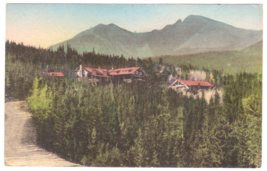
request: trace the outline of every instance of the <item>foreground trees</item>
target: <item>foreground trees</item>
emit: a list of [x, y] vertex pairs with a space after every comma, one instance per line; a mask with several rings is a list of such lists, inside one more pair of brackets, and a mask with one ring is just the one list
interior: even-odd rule
[[[260, 95], [250, 95], [246, 98], [242, 97], [242, 112], [233, 120], [227, 112], [230, 107], [220, 105], [218, 96], [211, 100], [209, 105], [202, 99], [191, 99], [180, 97], [171, 89], [156, 87], [151, 88], [148, 84], [110, 84], [94, 86], [81, 82], [68, 82], [51, 78], [41, 78], [34, 81], [31, 96], [27, 98], [37, 130], [37, 139], [39, 144], [46, 148], [61, 154], [69, 159], [86, 165], [101, 166], [137, 166], [210, 167], [255, 167], [260, 166], [261, 150], [261, 100]], [[232, 106], [232, 111], [239, 110], [240, 106]]]

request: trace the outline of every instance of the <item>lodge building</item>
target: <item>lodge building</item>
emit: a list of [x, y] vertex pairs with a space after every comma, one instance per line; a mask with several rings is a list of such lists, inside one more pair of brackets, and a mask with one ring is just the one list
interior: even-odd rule
[[[82, 67], [82, 65], [79, 66], [79, 67], [74, 70], [74, 76], [79, 80], [83, 80], [87, 81], [91, 83], [95, 83], [105, 81], [110, 81], [115, 82], [124, 81], [129, 83], [135, 81], [145, 81], [148, 75], [147, 74], [141, 67], [135, 67], [112, 69], [93, 68], [89, 67]], [[215, 86], [207, 81], [199, 80], [190, 80], [174, 79], [167, 83], [167, 86], [176, 89], [183, 89], [190, 90], [207, 89]], [[46, 70], [41, 73], [44, 75], [55, 77], [65, 77], [64, 73], [60, 72], [51, 72], [47, 70]]]
[[128, 82], [137, 81], [145, 81], [145, 80], [147, 76], [146, 72], [141, 68], [139, 67], [124, 68], [112, 69], [114, 68], [107, 70], [109, 69], [94, 68], [86, 67], [82, 67], [82, 65], [80, 65], [80, 67], [75, 70], [74, 73], [75, 77], [81, 79], [92, 79], [98, 81], [124, 81]]

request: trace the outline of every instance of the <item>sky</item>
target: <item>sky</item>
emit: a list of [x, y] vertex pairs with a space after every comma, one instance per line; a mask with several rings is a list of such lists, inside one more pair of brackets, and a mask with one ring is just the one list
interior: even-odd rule
[[183, 20], [190, 15], [201, 15], [215, 20], [220, 21], [239, 28], [259, 30], [262, 30], [262, 5], [150, 5], [116, 5], [100, 4], [96, 5], [82, 4], [6, 4], [6, 40], [11, 40], [17, 42], [17, 43], [22, 42], [26, 45], [47, 48], [50, 46], [74, 37], [76, 34], [100, 24], [108, 24], [113, 23], [120, 27], [132, 32], [147, 32], [156, 29], [161, 29], [166, 25], [175, 23], [179, 19]]

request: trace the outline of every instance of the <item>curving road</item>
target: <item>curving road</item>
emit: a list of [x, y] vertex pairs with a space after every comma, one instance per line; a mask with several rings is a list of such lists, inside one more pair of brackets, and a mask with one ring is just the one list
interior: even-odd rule
[[80, 166], [80, 165], [73, 163], [67, 161], [57, 156], [56, 154], [49, 152], [42, 148], [36, 145], [35, 140], [35, 130], [33, 122], [31, 118], [31, 114], [27, 110], [27, 103], [24, 101], [20, 101], [16, 102], [9, 102], [5, 103], [5, 139], [4, 158], [4, 162], [6, 166]]

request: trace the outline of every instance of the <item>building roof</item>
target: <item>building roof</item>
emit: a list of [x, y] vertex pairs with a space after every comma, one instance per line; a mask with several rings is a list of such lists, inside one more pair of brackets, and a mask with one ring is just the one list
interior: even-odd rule
[[214, 85], [206, 81], [194, 80], [178, 80], [180, 79], [176, 80], [188, 86], [201, 86], [210, 87], [214, 86]]
[[[91, 73], [92, 76], [103, 77], [108, 77], [106, 78], [110, 77], [107, 75], [108, 70], [107, 69], [95, 68], [83, 67], [84, 69]], [[93, 73], [93, 71], [96, 71], [96, 73]]]
[[[83, 67], [86, 71], [90, 72], [90, 75], [98, 77], [109, 77], [110, 74], [112, 76], [117, 75], [123, 75], [134, 74], [140, 67], [121, 68], [117, 69], [110, 69], [110, 70], [98, 68]], [[147, 75], [146, 72], [145, 74]], [[96, 72], [93, 72], [94, 71]]]
[[102, 75], [105, 70], [107, 73], [107, 69], [95, 68], [83, 67], [84, 69], [92, 73], [93, 71], [94, 70], [95, 70], [100, 73], [101, 73]]
[[111, 75], [122, 75], [133, 74], [137, 69], [138, 71], [139, 67], [132, 67], [130, 68], [122, 68], [110, 70], [108, 70], [110, 76]]
[[91, 73], [94, 71], [92, 70], [96, 68], [83, 67], [83, 68]]
[[65, 75], [61, 72], [49, 72], [50, 77], [51, 76], [64, 77]]

